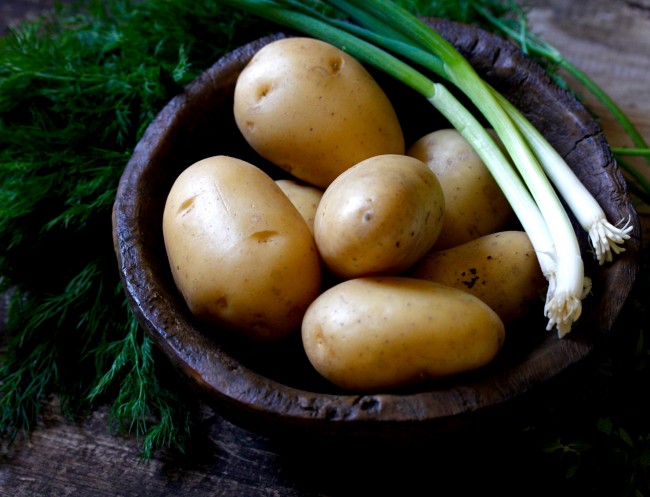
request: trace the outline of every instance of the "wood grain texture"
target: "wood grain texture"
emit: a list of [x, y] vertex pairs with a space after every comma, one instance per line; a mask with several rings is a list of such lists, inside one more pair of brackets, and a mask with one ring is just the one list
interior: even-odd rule
[[[488, 489], [502, 494], [517, 489], [513, 474], [527, 481], [523, 495], [562, 495], [562, 479], [555, 479], [524, 440], [501, 433], [434, 447], [429, 455], [406, 453], [386, 447], [341, 451], [336, 445], [323, 448], [276, 445], [269, 440], [234, 426], [205, 407], [198, 436], [186, 454], [162, 453], [148, 463], [138, 462], [138, 441], [115, 436], [107, 430], [107, 410], [100, 410], [81, 424], [58, 416], [58, 407], [54, 398], [46, 407], [48, 415], [32, 435], [0, 448], [0, 497], [73, 496], [165, 496], [292, 497], [372, 495], [428, 495], [446, 483], [459, 494], [472, 489], [484, 496]], [[561, 0], [533, 0], [530, 13], [531, 29], [549, 40], [577, 65], [587, 72], [611, 94], [650, 139], [650, 0], [583, 0], [576, 2]], [[604, 119], [603, 126], [612, 146], [627, 143], [610, 119]], [[525, 421], [512, 419], [512, 434]], [[1, 13], [6, 13], [10, 2], [3, 1]]]

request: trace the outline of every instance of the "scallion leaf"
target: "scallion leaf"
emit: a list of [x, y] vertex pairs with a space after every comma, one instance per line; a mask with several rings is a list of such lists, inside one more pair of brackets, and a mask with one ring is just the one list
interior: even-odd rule
[[[631, 227], [627, 224], [620, 228], [609, 223], [599, 205], [566, 164], [561, 157], [520, 113], [480, 77], [464, 57], [446, 40], [428, 25], [407, 10], [390, 1], [346, 0], [300, 3], [293, 0], [224, 0], [223, 2], [331, 43], [361, 60], [382, 70], [425, 96], [472, 145], [491, 172], [509, 200], [535, 248], [541, 267], [549, 283], [544, 313], [548, 318], [548, 329], [557, 328], [560, 338], [568, 333], [582, 312], [582, 300], [590, 289], [590, 280], [584, 275], [584, 265], [577, 237], [552, 181], [556, 183], [578, 219], [590, 236], [595, 255], [601, 264], [612, 259], [612, 252], [619, 253]], [[440, 83], [434, 83], [420, 71], [387, 52], [394, 51], [431, 70], [457, 87], [466, 95], [495, 130], [516, 168], [516, 172], [477, 119]], [[325, 15], [328, 6], [340, 9], [356, 24], [341, 21], [340, 16]]]

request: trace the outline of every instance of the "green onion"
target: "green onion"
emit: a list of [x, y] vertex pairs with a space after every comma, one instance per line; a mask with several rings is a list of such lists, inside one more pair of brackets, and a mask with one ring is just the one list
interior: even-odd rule
[[613, 153], [622, 155], [639, 156], [645, 156], [650, 157], [650, 148], [645, 149], [643, 148], [636, 148], [616, 147], [612, 147], [611, 149]]
[[[429, 26], [406, 10], [389, 1], [345, 0], [298, 2], [291, 0], [223, 0], [223, 2], [331, 43], [366, 63], [378, 68], [419, 92], [470, 142], [499, 184], [534, 246], [543, 272], [549, 282], [544, 312], [548, 319], [548, 329], [556, 328], [560, 338], [568, 333], [582, 312], [582, 300], [590, 289], [590, 280], [584, 276], [584, 266], [577, 237], [570, 220], [547, 174], [554, 179], [570, 177], [584, 202], [591, 207], [588, 215], [579, 210], [576, 216], [589, 232], [598, 262], [612, 259], [611, 252], [619, 253], [631, 227], [616, 228], [607, 222], [601, 208], [560, 157], [526, 119], [479, 76], [463, 56], [449, 43]], [[515, 166], [516, 170], [476, 118], [441, 83], [435, 83], [413, 67], [387, 52], [387, 49], [423, 65], [459, 88], [471, 101], [496, 131]], [[342, 21], [340, 17], [326, 14], [327, 8], [333, 6], [341, 10], [356, 24]]]
[[632, 230], [629, 219], [622, 227], [613, 226], [608, 220], [602, 208], [591, 194], [576, 176], [563, 159], [536, 128], [511, 104], [494, 90], [495, 96], [501, 100], [502, 105], [522, 132], [531, 147], [535, 151], [547, 174], [554, 185], [561, 193], [584, 230], [588, 233], [596, 259], [601, 265], [613, 260], [612, 252], [618, 254], [625, 250], [620, 246], [630, 237], [628, 233]]
[[586, 74], [562, 56], [559, 50], [543, 40], [529, 32], [525, 27], [525, 21], [510, 20], [510, 25], [504, 19], [500, 19], [493, 15], [486, 7], [479, 5], [472, 5], [475, 10], [496, 28], [519, 43], [524, 52], [540, 56], [554, 65], [565, 69], [607, 108], [631, 139], [638, 149], [645, 150], [647, 155], [650, 148], [641, 134], [627, 116], [604, 90]]

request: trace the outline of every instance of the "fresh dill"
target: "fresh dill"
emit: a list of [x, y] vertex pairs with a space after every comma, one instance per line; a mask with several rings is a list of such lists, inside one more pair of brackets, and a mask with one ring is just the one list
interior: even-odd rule
[[116, 426], [141, 437], [144, 457], [149, 457], [158, 446], [181, 446], [188, 433], [191, 399], [182, 398], [157, 379], [151, 340], [139, 329], [129, 310], [119, 280], [111, 236], [111, 212], [120, 175], [144, 129], [167, 101], [225, 52], [267, 32], [262, 24], [250, 25], [246, 18], [212, 3], [116, 0], [107, 2], [81, 2], [58, 8], [55, 16], [24, 24], [0, 39], [0, 245], [0, 291], [10, 292], [6, 338], [0, 364], [0, 431], [10, 440], [22, 431], [28, 433], [39, 419], [42, 400], [52, 393], [59, 396], [65, 414], [79, 416], [103, 402], [112, 402], [112, 418]]

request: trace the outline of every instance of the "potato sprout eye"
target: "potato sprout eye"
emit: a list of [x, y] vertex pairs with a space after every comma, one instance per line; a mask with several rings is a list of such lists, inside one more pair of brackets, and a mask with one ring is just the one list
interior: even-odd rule
[[341, 58], [336, 58], [331, 60], [329, 65], [332, 74], [336, 74], [340, 72], [345, 64]]
[[257, 101], [261, 101], [271, 92], [272, 88], [273, 87], [269, 84], [261, 84], [257, 89]]

